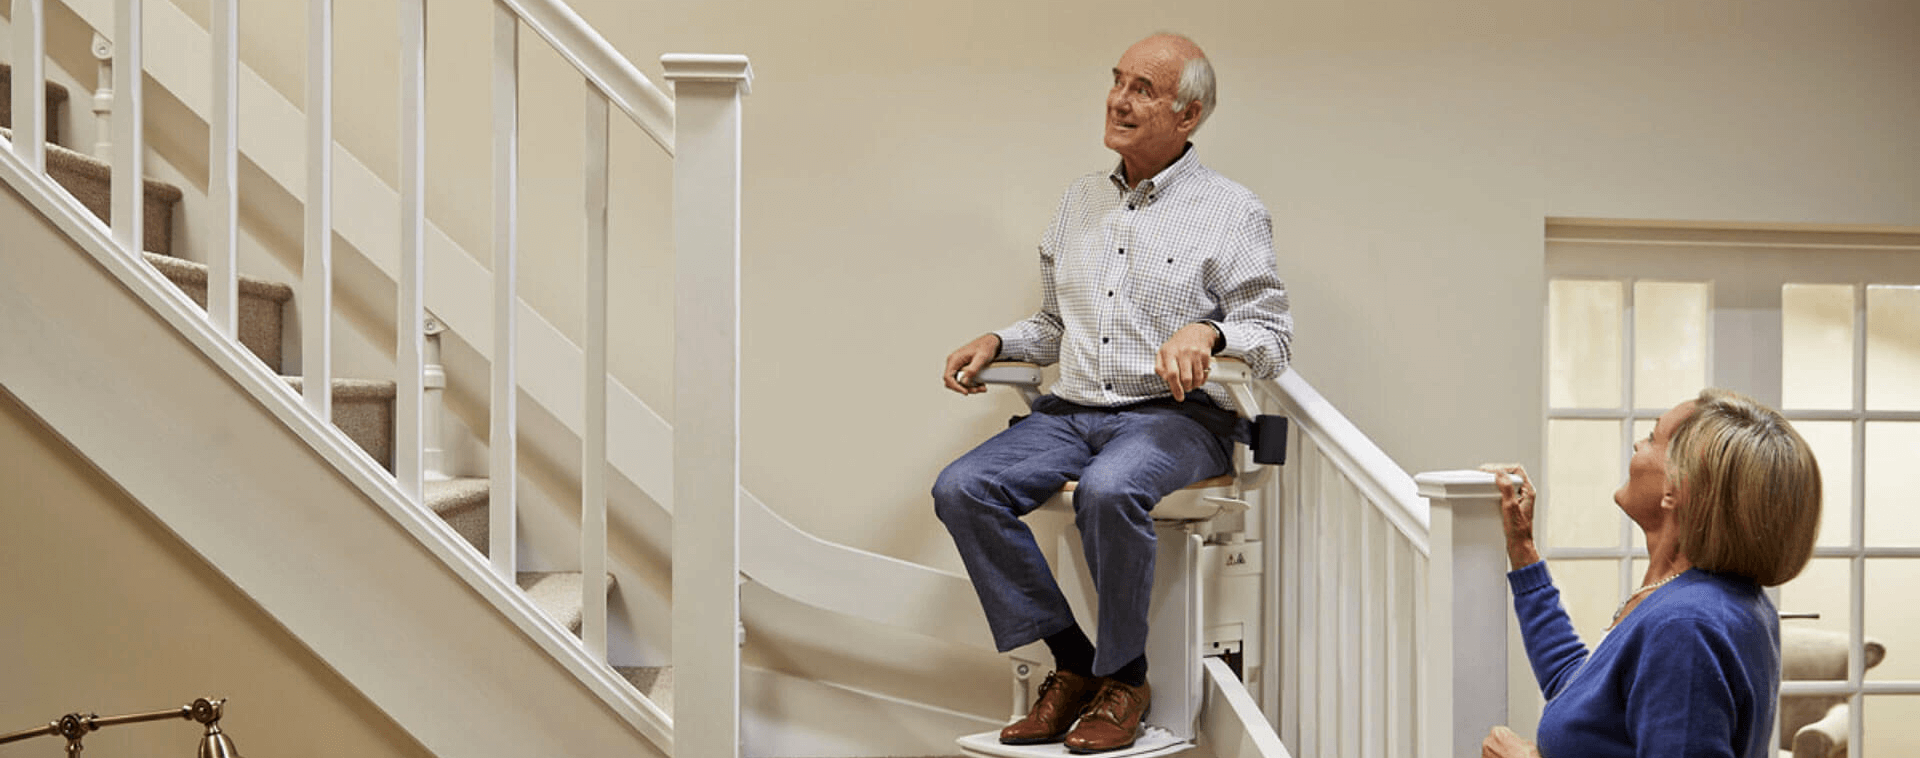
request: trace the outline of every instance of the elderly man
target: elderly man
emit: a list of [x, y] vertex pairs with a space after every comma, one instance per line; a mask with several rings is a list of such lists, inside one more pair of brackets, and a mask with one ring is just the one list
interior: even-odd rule
[[[1292, 325], [1286, 292], [1276, 270], [1269, 214], [1255, 194], [1202, 165], [1188, 139], [1214, 109], [1214, 72], [1199, 46], [1183, 36], [1159, 33], [1130, 47], [1116, 64], [1106, 102], [1105, 145], [1120, 155], [1118, 167], [1081, 177], [1068, 188], [1039, 246], [1043, 305], [1034, 316], [969, 342], [946, 358], [945, 386], [963, 395], [986, 391], [971, 378], [995, 358], [1061, 364], [1053, 392], [1034, 404], [1032, 413], [948, 466], [933, 487], [936, 512], [953, 536], [1002, 652], [1043, 639], [1056, 660], [1029, 715], [1002, 730], [1000, 740], [1011, 745], [1060, 741], [1077, 754], [1132, 746], [1150, 697], [1144, 656], [1156, 538], [1149, 511], [1163, 496], [1193, 482], [1229, 472], [1233, 420], [1229, 397], [1204, 388], [1213, 354], [1243, 358], [1260, 377], [1274, 377], [1289, 364]], [[1098, 597], [1097, 648], [1077, 623], [1023, 517], [1072, 479], [1077, 479], [1076, 521]]]

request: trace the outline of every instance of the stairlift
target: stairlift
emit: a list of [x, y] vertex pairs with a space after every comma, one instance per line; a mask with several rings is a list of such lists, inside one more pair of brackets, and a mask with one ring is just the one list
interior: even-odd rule
[[[1284, 455], [1284, 419], [1260, 417], [1251, 369], [1238, 359], [1216, 358], [1208, 383], [1228, 391], [1242, 419], [1274, 425], [1256, 429], [1256, 439], [1271, 439], [1257, 451], [1236, 442], [1233, 473], [1197, 482], [1162, 499], [1152, 511], [1158, 539], [1147, 651], [1152, 698], [1140, 735], [1132, 747], [1097, 754], [1103, 758], [1145, 758], [1174, 755], [1194, 749], [1203, 696], [1203, 657], [1221, 655], [1243, 680], [1250, 680], [1264, 668], [1259, 654], [1262, 557], [1258, 542], [1248, 542], [1248, 533], [1258, 535], [1260, 513], [1250, 507], [1249, 498], [1270, 480], [1273, 469], [1260, 461], [1279, 462]], [[1055, 571], [1076, 618], [1096, 618], [1090, 607], [1095, 594], [1080, 542], [1070, 528], [1060, 536]], [[1053, 758], [1071, 755], [1063, 744], [1001, 745], [996, 730], [958, 737], [957, 745], [967, 755], [997, 758]], [[1033, 685], [1052, 665], [1046, 649], [1036, 644], [1012, 651], [1014, 706], [1010, 722], [1023, 716], [1031, 705]], [[1012, 386], [1029, 405], [1040, 396], [1041, 369], [1033, 364], [1002, 362], [983, 369], [973, 381]], [[1037, 512], [1071, 515], [1074, 482], [1069, 482]]]

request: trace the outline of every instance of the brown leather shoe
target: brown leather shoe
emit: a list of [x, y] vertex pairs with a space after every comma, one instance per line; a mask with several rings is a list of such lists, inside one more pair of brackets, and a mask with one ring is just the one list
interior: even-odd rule
[[1068, 731], [1082, 710], [1094, 696], [1102, 679], [1081, 676], [1062, 669], [1049, 674], [1040, 686], [1037, 701], [1026, 716], [1003, 729], [1000, 734], [1001, 743], [1019, 745], [1058, 742]]
[[1132, 746], [1140, 730], [1141, 721], [1151, 701], [1151, 689], [1148, 683], [1133, 687], [1109, 678], [1102, 678], [1099, 690], [1080, 716], [1079, 723], [1065, 738], [1065, 746], [1071, 753], [1080, 754], [1104, 752]]

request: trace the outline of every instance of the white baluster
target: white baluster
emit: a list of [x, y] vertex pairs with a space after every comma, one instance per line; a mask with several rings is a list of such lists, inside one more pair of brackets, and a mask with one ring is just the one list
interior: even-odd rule
[[607, 97], [589, 84], [586, 95], [584, 144], [586, 261], [585, 274], [586, 302], [583, 381], [582, 488], [582, 535], [583, 605], [582, 640], [588, 654], [605, 663], [607, 640], [607, 593], [602, 579], [606, 576], [607, 484], [607, 382], [608, 130], [609, 107]]
[[399, 167], [400, 211], [400, 265], [397, 274], [395, 448], [395, 474], [401, 490], [416, 502], [423, 502], [423, 487], [431, 467], [426, 463], [426, 437], [434, 432], [427, 419], [425, 388], [427, 365], [424, 296], [425, 260], [425, 75], [426, 9], [424, 0], [402, 0], [399, 5], [400, 49], [399, 72], [401, 78]]
[[306, 82], [307, 160], [304, 266], [300, 306], [303, 347], [304, 400], [309, 409], [325, 423], [332, 422], [330, 345], [332, 292], [331, 273], [332, 204], [331, 73], [333, 27], [332, 0], [309, 0], [307, 78]]
[[210, 9], [212, 51], [211, 58], [212, 85], [209, 123], [208, 224], [205, 233], [209, 243], [208, 257], [207, 310], [209, 319], [217, 331], [229, 337], [238, 335], [237, 249], [238, 79], [237, 0], [213, 0]]
[[508, 582], [516, 580], [517, 400], [517, 239], [517, 58], [519, 23], [511, 8], [496, 2], [493, 42], [492, 82], [494, 191], [493, 196], [493, 353], [491, 366], [490, 505], [489, 557], [496, 572]]
[[741, 105], [751, 81], [751, 69], [745, 56], [663, 56], [664, 74], [674, 87], [676, 116], [675, 209], [676, 269], [674, 427], [673, 597], [673, 657], [675, 669], [675, 754], [718, 757], [740, 755], [740, 657], [733, 635], [739, 624], [739, 392]]
[[12, 140], [15, 153], [36, 175], [45, 171], [46, 108], [45, 103], [44, 0], [13, 0], [11, 22], [13, 26], [12, 109]]
[[144, 248], [143, 228], [144, 202], [141, 74], [142, 70], [141, 33], [142, 6], [140, 0], [116, 0], [116, 54], [118, 59], [114, 71], [116, 95], [119, 101], [113, 120], [114, 141], [111, 180], [111, 218], [112, 236], [122, 249], [137, 257]]
[[1504, 537], [1500, 520], [1498, 492], [1489, 473], [1474, 471], [1425, 472], [1415, 477], [1420, 493], [1431, 505], [1430, 552], [1426, 589], [1428, 618], [1423, 659], [1423, 706], [1429, 703], [1423, 753], [1432, 756], [1476, 755], [1489, 727], [1507, 723], [1507, 643], [1508, 615]]

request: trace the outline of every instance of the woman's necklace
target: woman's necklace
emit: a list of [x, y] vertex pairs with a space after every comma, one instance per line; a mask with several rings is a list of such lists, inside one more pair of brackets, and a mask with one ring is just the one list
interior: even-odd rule
[[1609, 629], [1617, 625], [1622, 615], [1626, 610], [1628, 605], [1637, 597], [1661, 586], [1673, 580], [1685, 572], [1682, 570], [1657, 581], [1642, 585], [1625, 599], [1620, 604], [1613, 615]]

